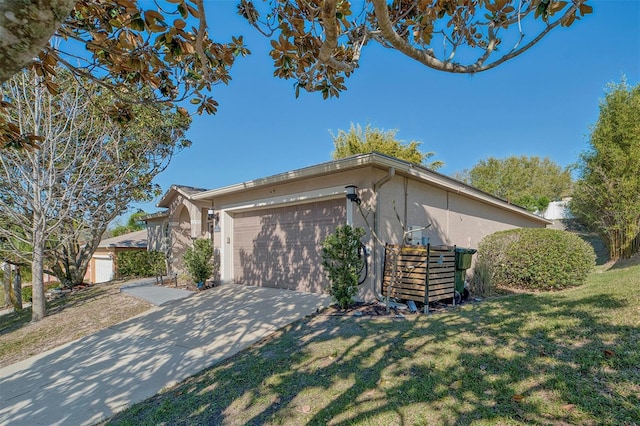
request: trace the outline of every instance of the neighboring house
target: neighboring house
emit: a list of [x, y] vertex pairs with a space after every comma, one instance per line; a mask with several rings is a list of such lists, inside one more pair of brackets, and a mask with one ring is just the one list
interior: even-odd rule
[[[182, 256], [195, 238], [212, 238], [221, 255], [221, 278], [223, 282], [283, 288], [318, 293], [326, 290], [328, 283], [321, 265], [321, 242], [339, 226], [346, 223], [365, 228], [367, 233], [363, 240], [368, 250], [369, 274], [360, 291], [360, 299], [371, 300], [380, 292], [384, 247], [376, 243], [372, 230], [385, 243], [397, 244], [401, 242], [404, 228], [432, 225], [420, 235], [414, 235], [416, 241], [476, 248], [482, 237], [497, 231], [519, 227], [547, 227], [549, 221], [463, 183], [423, 167], [377, 153], [372, 153], [346, 158], [221, 188], [208, 190], [174, 185], [164, 195], [157, 206], [167, 210], [146, 217], [150, 248], [166, 247], [171, 265], [177, 273], [182, 271]], [[344, 189], [348, 185], [356, 185], [361, 204], [347, 200]]]
[[117, 278], [117, 253], [127, 251], [147, 251], [147, 230], [145, 229], [102, 240], [92, 257], [89, 266], [85, 275], [85, 280], [91, 283], [100, 283], [110, 281]]
[[548, 206], [541, 212], [541, 216], [549, 220], [564, 220], [575, 219], [569, 208], [570, 198], [559, 201], [550, 202]]

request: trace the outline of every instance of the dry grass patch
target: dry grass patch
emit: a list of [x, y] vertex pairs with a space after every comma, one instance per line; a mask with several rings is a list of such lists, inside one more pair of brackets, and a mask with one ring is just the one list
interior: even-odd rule
[[48, 303], [48, 316], [36, 323], [30, 323], [31, 313], [30, 307], [17, 312], [0, 316], [0, 368], [12, 364], [74, 340], [92, 334], [145, 311], [150, 308], [151, 304], [119, 292], [122, 283], [110, 283], [90, 286]]

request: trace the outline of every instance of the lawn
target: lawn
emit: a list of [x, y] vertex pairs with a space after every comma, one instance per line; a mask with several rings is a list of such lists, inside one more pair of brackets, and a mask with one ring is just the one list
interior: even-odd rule
[[119, 289], [122, 283], [117, 282], [89, 286], [47, 303], [48, 316], [36, 323], [31, 323], [31, 309], [27, 308], [20, 311], [0, 316], [0, 367], [4, 367], [74, 340], [94, 333], [138, 314], [150, 308], [151, 304], [128, 295], [120, 293]]
[[233, 425], [256, 424], [380, 425], [471, 424], [631, 425], [640, 424], [640, 265], [593, 274], [585, 286], [555, 293], [523, 294], [501, 297], [463, 306], [445, 313], [410, 316], [405, 318], [329, 315], [325, 312], [298, 322], [231, 358], [111, 418], [108, 424], [224, 424]]

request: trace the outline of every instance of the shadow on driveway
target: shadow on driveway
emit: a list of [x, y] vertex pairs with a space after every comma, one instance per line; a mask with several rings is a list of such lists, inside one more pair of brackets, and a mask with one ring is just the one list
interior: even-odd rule
[[0, 424], [27, 425], [92, 424], [109, 417], [126, 407], [154, 395], [164, 388], [182, 380], [236, 353], [277, 330], [330, 304], [329, 296], [266, 288], [225, 285], [153, 309], [110, 328], [5, 368], [0, 371]]

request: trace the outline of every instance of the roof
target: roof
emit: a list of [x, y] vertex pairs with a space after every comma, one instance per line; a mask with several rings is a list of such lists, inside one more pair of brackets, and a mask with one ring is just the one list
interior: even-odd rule
[[169, 215], [169, 210], [163, 210], [153, 213], [149, 214], [140, 218], [140, 220], [146, 222], [150, 220], [168, 217]]
[[115, 237], [108, 238], [101, 241], [98, 246], [100, 248], [138, 248], [147, 249], [147, 230], [145, 229], [143, 230], [137, 231], [125, 234]]
[[182, 185], [172, 185], [169, 189], [163, 196], [157, 204], [157, 207], [169, 207], [170, 200], [174, 197], [175, 193], [180, 194], [189, 199], [191, 199], [193, 195], [203, 192], [207, 191], [206, 189]]
[[[220, 188], [208, 190], [200, 190], [193, 193], [189, 198], [196, 200], [208, 200], [219, 196], [226, 195], [285, 182], [289, 182], [317, 177], [342, 171], [375, 166], [380, 168], [393, 169], [395, 173], [409, 177], [429, 184], [505, 210], [511, 211], [546, 224], [553, 222], [533, 214], [521, 207], [508, 202], [455, 179], [429, 169], [425, 167], [382, 154], [373, 151], [373, 153], [357, 155], [262, 178]], [[170, 190], [162, 199], [168, 199]]]

